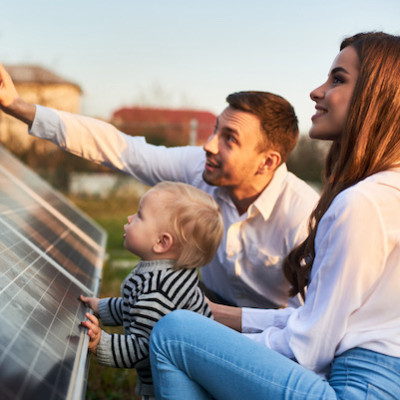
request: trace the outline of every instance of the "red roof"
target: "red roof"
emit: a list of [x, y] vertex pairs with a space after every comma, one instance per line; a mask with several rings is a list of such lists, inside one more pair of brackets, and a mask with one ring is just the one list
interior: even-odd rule
[[191, 121], [194, 119], [197, 120], [197, 144], [203, 144], [212, 132], [215, 125], [216, 117], [213, 113], [206, 111], [186, 109], [171, 109], [155, 108], [131, 107], [129, 108], [122, 108], [114, 112], [112, 118], [113, 123], [117, 125], [128, 125], [134, 127], [154, 127], [162, 125], [165, 126], [181, 126], [184, 131], [189, 133]]

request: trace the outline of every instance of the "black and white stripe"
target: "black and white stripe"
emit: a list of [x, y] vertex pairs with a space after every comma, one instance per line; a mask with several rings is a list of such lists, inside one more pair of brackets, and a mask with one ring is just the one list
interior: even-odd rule
[[124, 335], [103, 333], [97, 351], [97, 356], [100, 364], [121, 368], [136, 368], [141, 386], [152, 385], [149, 357], [149, 340], [151, 331], [157, 321], [170, 312], [177, 309], [185, 309], [194, 311], [211, 318], [213, 318], [202, 291], [198, 285], [198, 277], [196, 269], [189, 269], [173, 270], [173, 261], [167, 260], [160, 260], [156, 261], [140, 261], [134, 270], [126, 277], [121, 286], [121, 297], [101, 299], [99, 303], [99, 315], [104, 325], [124, 325]]

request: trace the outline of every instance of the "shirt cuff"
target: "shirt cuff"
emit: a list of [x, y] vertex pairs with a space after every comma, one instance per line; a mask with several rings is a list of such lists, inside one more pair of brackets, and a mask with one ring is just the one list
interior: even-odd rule
[[113, 360], [112, 358], [110, 348], [111, 350], [111, 345], [112, 335], [109, 334], [104, 331], [101, 332], [101, 337], [97, 347], [96, 354], [99, 364], [109, 366], [114, 366]]
[[99, 316], [101, 320], [104, 325], [115, 325], [116, 322], [112, 315], [110, 311], [109, 304], [110, 298], [102, 298], [104, 299], [99, 299], [98, 310]]
[[253, 308], [242, 308], [242, 333], [258, 333], [263, 331], [267, 327], [273, 325], [273, 315], [269, 311], [273, 310], [265, 310]]
[[29, 135], [56, 142], [57, 132], [59, 131], [59, 127], [62, 123], [60, 118], [56, 111], [53, 109], [39, 105], [36, 105], [36, 111], [33, 123], [28, 131]]
[[286, 324], [289, 317], [296, 308], [288, 307], [283, 309], [268, 309], [246, 308], [242, 308], [242, 333], [259, 333], [270, 327], [274, 327], [283, 328]]

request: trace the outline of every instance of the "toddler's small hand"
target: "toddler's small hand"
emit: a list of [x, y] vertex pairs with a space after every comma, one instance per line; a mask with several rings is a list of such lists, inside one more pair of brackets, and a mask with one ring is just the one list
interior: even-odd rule
[[87, 328], [88, 329], [89, 343], [88, 347], [89, 351], [95, 354], [97, 353], [97, 347], [101, 337], [101, 330], [99, 327], [99, 320], [93, 315], [89, 313], [86, 313], [86, 317], [89, 319], [81, 322], [81, 326], [83, 326]]
[[83, 303], [87, 304], [97, 315], [99, 308], [99, 299], [97, 298], [92, 297], [88, 297], [81, 295], [80, 294], [80, 299]]

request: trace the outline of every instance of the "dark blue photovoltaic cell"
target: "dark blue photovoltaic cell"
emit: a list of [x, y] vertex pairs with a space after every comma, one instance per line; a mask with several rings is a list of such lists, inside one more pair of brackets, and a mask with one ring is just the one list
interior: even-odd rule
[[91, 290], [95, 290], [96, 279], [98, 279], [96, 268], [96, 262], [102, 259], [103, 248], [95, 243], [83, 240], [67, 225], [23, 190], [16, 181], [10, 181], [0, 167], [0, 214], [9, 225], [19, 232], [65, 268]]
[[85, 318], [86, 307], [79, 301], [79, 295], [97, 296], [103, 260], [106, 235], [104, 231], [94, 224], [33, 173], [0, 147], [0, 400], [61, 399], [85, 398], [84, 387], [88, 373], [87, 336], [79, 323]]
[[15, 176], [18, 180], [22, 182], [41, 198], [54, 208], [89, 236], [97, 243], [102, 246], [104, 246], [105, 234], [88, 216], [84, 216], [79, 210], [60, 194], [54, 190], [51, 186], [36, 174], [30, 170], [20, 161], [12, 155], [6, 150], [0, 146], [0, 158], [2, 167], [6, 169], [11, 175]]
[[84, 318], [85, 308], [78, 299], [79, 294], [87, 292], [67, 278], [63, 273], [45, 259], [16, 234], [8, 231], [0, 220], [0, 263], [1, 267], [0, 282], [0, 390], [2, 399], [16, 399], [57, 398], [65, 398], [65, 384], [55, 384], [55, 382], [70, 382], [77, 352], [82, 344], [82, 328], [78, 325]]

